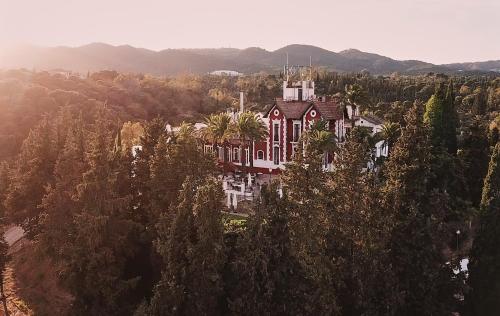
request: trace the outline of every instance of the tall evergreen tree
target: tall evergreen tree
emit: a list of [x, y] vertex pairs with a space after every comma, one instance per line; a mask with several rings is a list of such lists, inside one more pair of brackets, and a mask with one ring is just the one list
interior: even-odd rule
[[290, 224], [290, 233], [295, 255], [308, 278], [313, 282], [315, 290], [310, 294], [312, 300], [316, 302], [316, 307], [321, 313], [334, 314], [338, 312], [338, 307], [334, 290], [336, 281], [333, 277], [335, 270], [334, 262], [328, 257], [325, 246], [328, 235], [326, 229], [317, 229], [324, 226], [329, 198], [326, 186], [326, 173], [323, 169], [322, 162], [323, 152], [318, 150], [306, 150], [305, 155], [300, 147], [292, 163], [288, 164], [283, 176], [283, 194], [287, 194], [291, 213]]
[[463, 129], [462, 137], [461, 137], [459, 154], [458, 156], [463, 163], [464, 167], [464, 175], [470, 195], [470, 198], [473, 206], [479, 207], [481, 200], [482, 190], [484, 179], [488, 170], [488, 165], [490, 152], [490, 148], [487, 135], [487, 128], [480, 120], [474, 120], [469, 127]]
[[196, 230], [196, 243], [189, 255], [190, 264], [188, 272], [192, 280], [190, 287], [191, 292], [190, 299], [192, 303], [191, 310], [188, 314], [203, 315], [213, 315], [220, 314], [223, 308], [222, 304], [223, 283], [222, 272], [225, 262], [224, 252], [223, 233], [224, 230], [222, 222], [221, 211], [225, 208], [222, 202], [224, 196], [221, 183], [213, 177], [209, 177], [198, 189], [195, 198], [193, 209], [195, 215], [194, 219]]
[[[146, 225], [149, 225], [149, 215], [151, 211], [150, 198], [150, 189], [149, 182], [151, 178], [150, 171], [150, 167], [151, 161], [161, 137], [165, 134], [166, 123], [159, 117], [157, 117], [151, 121], [146, 122], [144, 128], [144, 135], [140, 137], [140, 144], [141, 148], [136, 153], [136, 157], [134, 165], [134, 180], [133, 178], [134, 193], [133, 197], [136, 208], [138, 214], [142, 214], [142, 222]], [[147, 226], [148, 229], [152, 227]]]
[[79, 209], [79, 205], [77, 201], [77, 186], [81, 181], [83, 172], [86, 170], [85, 151], [85, 144], [83, 123], [80, 119], [69, 122], [70, 126], [63, 149], [59, 154], [54, 170], [55, 183], [48, 188], [47, 192], [42, 201], [41, 205], [43, 209], [43, 216], [40, 240], [40, 244], [49, 255], [56, 259], [60, 257], [66, 251], [65, 246], [71, 230], [72, 219]]
[[150, 304], [145, 313], [149, 315], [218, 315], [224, 310], [222, 269], [225, 263], [223, 236], [223, 227], [221, 215], [223, 208], [222, 199], [223, 195], [221, 183], [214, 178], [209, 177], [201, 181], [197, 181], [192, 177], [188, 177], [184, 184], [173, 221], [167, 213], [163, 214], [158, 227], [157, 249], [165, 260], [166, 268], [162, 274], [162, 278], [155, 288], [153, 297]]
[[128, 275], [125, 270], [128, 261], [137, 251], [137, 226], [129, 217], [130, 213], [128, 209], [131, 196], [118, 194], [117, 189], [116, 177], [117, 171], [113, 166], [111, 141], [107, 131], [102, 122], [98, 120], [94, 137], [90, 145], [91, 150], [88, 155], [89, 166], [77, 188], [76, 196], [79, 207], [79, 212], [73, 216], [74, 227], [68, 237], [66, 250], [62, 259], [63, 270], [61, 274], [75, 297], [74, 313], [84, 315], [93, 314], [120, 315], [131, 309], [130, 305], [134, 303], [130, 296], [131, 291], [137, 283], [139, 277]]
[[357, 131], [353, 130], [345, 143], [339, 148], [336, 157], [334, 170], [328, 174], [327, 182], [330, 201], [327, 210], [324, 228], [328, 233], [326, 240], [328, 257], [335, 262], [337, 267], [335, 277], [341, 281], [336, 283], [336, 292], [342, 315], [363, 315], [367, 314], [382, 315], [389, 313], [389, 308], [394, 302], [391, 293], [394, 277], [391, 271], [387, 271], [386, 266], [388, 262], [385, 248], [389, 237], [389, 224], [393, 218], [380, 207], [381, 194], [379, 185], [374, 173], [367, 169], [367, 165], [371, 158], [370, 153], [371, 146], [366, 138], [357, 136]]
[[468, 282], [471, 289], [470, 293], [466, 297], [467, 309], [468, 315], [497, 315], [500, 308], [500, 250], [498, 246], [500, 242], [500, 143], [497, 143], [494, 150], [490, 161], [488, 173], [484, 181], [480, 220], [479, 226], [470, 256], [469, 273], [469, 278]]
[[163, 214], [158, 224], [158, 238], [156, 242], [157, 251], [162, 255], [165, 263], [165, 269], [162, 273], [162, 278], [156, 286], [154, 290], [154, 295], [151, 300], [149, 310], [149, 314], [154, 315], [183, 315], [187, 313], [189, 284], [191, 281], [191, 276], [188, 272], [190, 264], [189, 255], [193, 250], [193, 246], [196, 242], [196, 230], [194, 224], [194, 219], [193, 208], [196, 185], [191, 177], [187, 177], [183, 185], [182, 190], [179, 195], [179, 203], [176, 209], [176, 213], [170, 226], [171, 219], [168, 214]]
[[237, 256], [230, 264], [231, 271], [235, 280], [233, 286], [226, 286], [226, 292], [228, 297], [229, 309], [233, 314], [244, 315], [301, 315], [310, 314], [314, 311], [322, 312], [311, 299], [312, 283], [308, 278], [295, 256], [290, 236], [290, 211], [287, 205], [286, 196], [280, 199], [277, 185], [273, 184], [268, 188], [263, 188], [261, 204], [256, 206], [256, 214], [249, 219], [248, 225], [242, 237], [237, 242]]
[[53, 170], [57, 157], [54, 151], [55, 146], [52, 127], [48, 119], [44, 118], [38, 126], [30, 132], [28, 137], [23, 143], [22, 149], [19, 155], [5, 204], [7, 208], [10, 219], [23, 227], [28, 237], [33, 237], [38, 233], [40, 216], [41, 212], [40, 204], [45, 193], [45, 187], [53, 182]]
[[443, 246], [443, 236], [439, 224], [444, 215], [438, 210], [444, 209], [446, 204], [441, 200], [442, 196], [429, 187], [429, 179], [431, 175], [431, 147], [426, 126], [422, 123], [422, 114], [420, 104], [415, 104], [406, 117], [406, 125], [386, 165], [386, 177], [384, 204], [388, 211], [393, 212], [394, 221], [391, 226], [391, 238], [388, 245], [391, 267], [397, 279], [393, 294], [398, 301], [392, 308], [391, 314], [402, 315], [443, 315], [451, 312], [451, 306], [455, 292], [450, 286], [452, 275], [451, 270], [442, 254]]
[[438, 147], [442, 146], [451, 154], [456, 154], [457, 148], [457, 142], [456, 133], [458, 122], [458, 118], [454, 103], [453, 85], [451, 80], [445, 92], [443, 83], [437, 85], [435, 93], [428, 101], [426, 105], [426, 110], [424, 116], [424, 121], [429, 125], [431, 133], [431, 139], [433, 146]]

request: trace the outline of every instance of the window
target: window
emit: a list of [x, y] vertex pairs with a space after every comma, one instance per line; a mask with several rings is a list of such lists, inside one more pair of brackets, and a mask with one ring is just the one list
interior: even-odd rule
[[264, 151], [262, 150], [258, 150], [257, 153], [257, 159], [262, 160], [264, 160]]
[[278, 123], [274, 123], [273, 126], [273, 139], [275, 142], [279, 142], [280, 139], [279, 134], [279, 125]]
[[233, 161], [234, 161], [238, 162], [239, 160], [239, 148], [234, 148], [233, 151]]
[[273, 150], [273, 160], [275, 165], [278, 165], [280, 160], [280, 148], [278, 147], [274, 147]]
[[293, 142], [298, 142], [300, 137], [301, 132], [300, 129], [300, 123], [293, 123]]
[[249, 150], [247, 147], [244, 151], [244, 156], [242, 157], [242, 161], [243, 159], [245, 164], [249, 164], [249, 160], [250, 162], [249, 157], [250, 159], [249, 154]]

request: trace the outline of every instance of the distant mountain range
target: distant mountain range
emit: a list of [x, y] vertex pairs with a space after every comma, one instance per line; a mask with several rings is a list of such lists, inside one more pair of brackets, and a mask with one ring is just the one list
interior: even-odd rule
[[388, 74], [396, 72], [408, 74], [435, 72], [451, 73], [458, 72], [491, 72], [500, 73], [500, 60], [490, 61], [438, 65], [416, 60], [397, 60], [376, 54], [363, 52], [356, 49], [350, 49], [339, 52], [334, 52], [314, 46], [293, 44], [271, 52], [257, 47], [242, 49], [227, 48], [213, 49], [169, 49], [156, 51], [124, 45], [120, 46], [114, 46], [102, 43], [93, 43], [88, 45], [77, 47], [41, 47], [27, 46], [9, 50], [0, 51], [0, 68], [22, 68], [42, 70], [63, 70], [84, 73], [91, 71], [110, 69], [122, 72], [147, 73], [158, 75], [171, 75], [183, 73], [195, 73], [199, 74], [219, 70], [231, 70], [243, 73], [254, 73], [262, 71], [277, 72], [282, 68], [288, 54], [290, 64], [303, 65], [308, 65], [311, 57], [314, 66], [340, 72], [357, 72], [366, 70], [373, 74]]

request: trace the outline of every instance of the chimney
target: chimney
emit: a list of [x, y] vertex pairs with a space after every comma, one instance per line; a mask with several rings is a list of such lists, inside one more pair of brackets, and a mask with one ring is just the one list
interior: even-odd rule
[[240, 94], [240, 113], [243, 113], [244, 111], [244, 92], [241, 91]]

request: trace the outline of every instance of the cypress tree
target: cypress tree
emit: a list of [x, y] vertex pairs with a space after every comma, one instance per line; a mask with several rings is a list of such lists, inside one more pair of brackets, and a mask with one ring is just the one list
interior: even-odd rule
[[315, 303], [316, 312], [330, 314], [339, 312], [334, 289], [336, 280], [332, 277], [335, 273], [335, 264], [328, 256], [326, 246], [327, 230], [318, 228], [323, 226], [326, 219], [330, 192], [326, 189], [326, 174], [322, 166], [322, 153], [311, 149], [304, 153], [300, 147], [292, 163], [288, 164], [283, 176], [283, 194], [287, 195], [291, 214], [290, 223], [290, 234], [295, 255], [307, 277], [313, 282], [315, 290], [310, 293], [312, 299]]
[[457, 148], [457, 142], [456, 133], [458, 122], [458, 117], [454, 103], [453, 85], [451, 81], [450, 82], [445, 93], [443, 84], [441, 83], [437, 86], [435, 92], [428, 101], [426, 105], [426, 110], [424, 116], [424, 120], [430, 128], [433, 147], [438, 147], [442, 146], [451, 154], [456, 154]]
[[386, 267], [388, 263], [385, 249], [389, 235], [389, 230], [391, 219], [380, 206], [381, 193], [380, 186], [373, 172], [367, 170], [367, 165], [371, 158], [370, 149], [372, 148], [367, 139], [361, 135], [354, 129], [344, 145], [340, 147], [336, 155], [335, 168], [328, 176], [327, 182], [330, 199], [326, 215], [327, 223], [323, 229], [328, 229], [328, 235], [326, 239], [328, 256], [333, 261], [337, 262], [335, 278], [341, 280], [336, 282], [336, 292], [342, 315], [387, 314], [389, 311], [388, 307], [394, 304], [391, 292], [394, 276]]
[[221, 183], [215, 178], [209, 177], [197, 190], [194, 202], [193, 211], [195, 215], [194, 220], [196, 231], [196, 243], [188, 254], [190, 265], [188, 271], [192, 280], [189, 285], [190, 291], [189, 299], [190, 303], [187, 314], [198, 315], [215, 315], [220, 314], [223, 309], [222, 300], [223, 286], [222, 269], [225, 263], [223, 236], [224, 229], [222, 222], [221, 212], [224, 208], [222, 201], [224, 196]]
[[158, 227], [158, 237], [156, 243], [157, 250], [163, 258], [165, 263], [165, 269], [162, 273], [161, 279], [155, 287], [153, 296], [150, 303], [149, 314], [154, 315], [182, 315], [186, 314], [188, 302], [187, 298], [190, 275], [188, 271], [190, 263], [189, 259], [189, 255], [196, 241], [196, 230], [194, 224], [193, 206], [195, 191], [195, 183], [191, 177], [187, 177], [179, 196], [179, 203], [173, 220], [169, 218], [169, 214], [162, 214]]
[[388, 212], [392, 212], [394, 220], [391, 224], [391, 236], [388, 244], [390, 264], [396, 278], [394, 293], [397, 303], [392, 308], [391, 314], [404, 315], [441, 315], [450, 313], [455, 290], [449, 286], [452, 275], [451, 270], [442, 254], [443, 244], [443, 236], [439, 224], [444, 215], [438, 211], [445, 208], [446, 202], [442, 200], [442, 196], [430, 187], [429, 179], [431, 175], [431, 147], [426, 126], [422, 122], [421, 107], [416, 103], [406, 116], [406, 125], [386, 165], [386, 177], [384, 204]]
[[231, 271], [234, 278], [234, 286], [225, 288], [228, 298], [229, 309], [233, 314], [244, 315], [299, 315], [309, 314], [315, 311], [322, 312], [315, 303], [311, 300], [312, 284], [305, 273], [294, 254], [290, 233], [290, 214], [286, 197], [280, 198], [275, 183], [268, 188], [264, 187], [262, 191], [262, 200], [256, 208], [256, 214], [249, 219], [247, 227], [242, 236], [238, 239], [236, 248], [237, 255], [230, 264]]
[[455, 155], [457, 152], [457, 138], [456, 134], [459, 123], [459, 118], [455, 106], [455, 97], [453, 89], [453, 84], [451, 80], [448, 85], [444, 102], [443, 115], [443, 144], [450, 154]]
[[220, 315], [224, 308], [222, 270], [225, 264], [223, 236], [223, 227], [221, 215], [223, 195], [221, 183], [214, 178], [209, 177], [202, 181], [195, 181], [193, 177], [188, 177], [184, 183], [173, 220], [169, 213], [163, 213], [158, 228], [157, 250], [163, 257], [166, 264], [160, 281], [155, 287], [153, 296], [145, 314], [156, 315]]
[[497, 143], [494, 150], [490, 161], [488, 173], [484, 181], [479, 228], [478, 229], [471, 253], [469, 267], [469, 278], [468, 282], [471, 290], [466, 297], [467, 311], [469, 315], [497, 315], [500, 308], [500, 250], [498, 246], [500, 242], [500, 143]]
[[462, 139], [460, 145], [459, 157], [464, 166], [464, 175], [470, 195], [472, 206], [479, 207], [481, 200], [482, 190], [484, 179], [488, 170], [488, 165], [490, 152], [490, 148], [487, 133], [487, 128], [480, 120], [474, 120], [470, 126], [464, 130]]
[[138, 214], [142, 214], [142, 222], [150, 228], [150, 225], [154, 225], [149, 222], [150, 218], [147, 216], [151, 213], [150, 198], [150, 184], [149, 182], [151, 178], [150, 169], [151, 160], [155, 152], [155, 148], [158, 144], [161, 138], [165, 133], [165, 121], [159, 117], [157, 117], [151, 121], [145, 123], [144, 130], [144, 135], [140, 137], [140, 143], [141, 149], [136, 154], [134, 166], [134, 180], [133, 178], [134, 193], [133, 198]]

